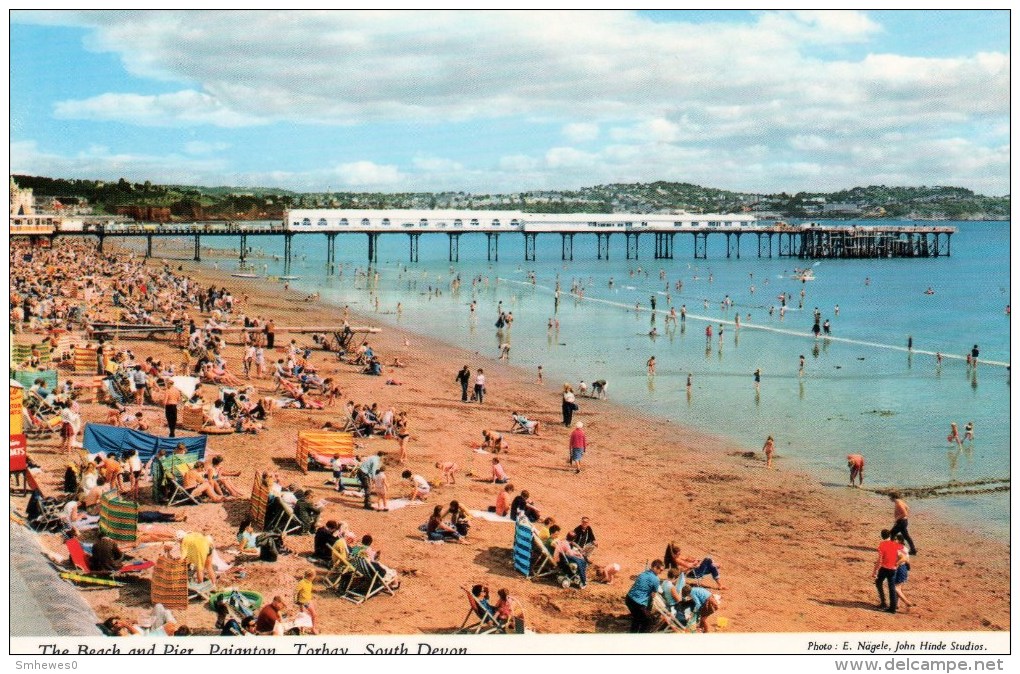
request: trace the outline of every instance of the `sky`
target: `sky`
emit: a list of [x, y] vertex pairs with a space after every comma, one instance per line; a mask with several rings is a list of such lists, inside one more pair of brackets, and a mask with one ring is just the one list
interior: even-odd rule
[[311, 11], [158, 11], [14, 11], [10, 28], [11, 172], [54, 177], [183, 184], [280, 187], [302, 191], [462, 191], [478, 193], [563, 189], [618, 182], [678, 181], [745, 192], [833, 191], [860, 185], [953, 185], [996, 196], [1009, 193], [1009, 11], [673, 11], [623, 12]]

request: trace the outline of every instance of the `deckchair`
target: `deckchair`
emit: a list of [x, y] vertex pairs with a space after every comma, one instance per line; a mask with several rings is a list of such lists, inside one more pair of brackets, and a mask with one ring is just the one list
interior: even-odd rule
[[656, 593], [653, 597], [651, 606], [653, 611], [659, 616], [661, 620], [658, 631], [661, 632], [684, 633], [690, 631], [666, 605], [664, 600], [660, 594]]
[[532, 533], [532, 542], [535, 553], [532, 558], [532, 565], [528, 580], [534, 580], [548, 576], [555, 575], [558, 571], [553, 555], [548, 549], [540, 537], [534, 526], [530, 526]]
[[337, 431], [350, 433], [353, 437], [362, 438], [366, 437], [360, 426], [356, 422], [354, 418], [349, 415], [345, 415], [342, 419], [343, 423], [342, 427], [336, 427]]
[[132, 560], [115, 571], [96, 570], [91, 568], [90, 559], [82, 547], [80, 541], [76, 538], [70, 538], [65, 541], [71, 561], [75, 568], [84, 574], [91, 576], [103, 576], [108, 575], [112, 577], [122, 576], [129, 574], [140, 573], [155, 566], [155, 562], [140, 560]]
[[324, 579], [325, 585], [342, 596], [346, 595], [356, 575], [357, 571], [350, 560], [349, 549], [345, 540], [341, 538], [332, 546], [332, 559], [331, 566]]
[[186, 610], [188, 606], [188, 569], [187, 560], [177, 559], [162, 555], [157, 561], [153, 572], [151, 585], [150, 600], [152, 604], [160, 604], [169, 609], [177, 609]]
[[[394, 590], [387, 585], [375, 566], [364, 557], [360, 555], [356, 555], [351, 562], [356, 572], [347, 591], [342, 597], [356, 604], [360, 604], [381, 593], [386, 593], [394, 596]], [[361, 589], [355, 589], [360, 585]]]
[[269, 524], [268, 528], [286, 535], [301, 531], [304, 528], [301, 522], [294, 513], [292, 506], [281, 499], [277, 499], [277, 503], [279, 507], [279, 511], [273, 522]]
[[189, 578], [187, 585], [187, 590], [188, 600], [200, 599], [204, 602], [209, 602], [212, 593], [214, 589], [214, 585], [211, 581], [207, 580], [200, 583], [195, 580]]
[[61, 516], [66, 500], [61, 500], [45, 497], [32, 476], [30, 472], [26, 472], [26, 484], [32, 491], [26, 510], [30, 527], [37, 531], [48, 531], [60, 530], [65, 526]]
[[183, 475], [200, 459], [200, 455], [196, 452], [185, 454], [170, 454], [159, 459], [154, 465], [153, 488], [156, 492], [158, 484], [159, 496], [166, 499], [166, 503], [171, 506], [185, 504], [199, 505], [199, 501], [183, 486]]
[[63, 571], [58, 574], [60, 578], [77, 584], [81, 584], [95, 586], [90, 589], [99, 589], [113, 587], [123, 587], [127, 584], [107, 578], [103, 578], [81, 573], [69, 571]]
[[465, 587], [460, 586], [467, 596], [469, 604], [469, 610], [456, 634], [488, 634], [495, 633], [506, 634], [507, 632], [504, 626], [500, 624], [498, 620], [492, 612], [480, 603], [475, 595]]
[[524, 423], [519, 415], [512, 415], [512, 426], [509, 432], [516, 434], [534, 434], [534, 427], [529, 427], [529, 425]]

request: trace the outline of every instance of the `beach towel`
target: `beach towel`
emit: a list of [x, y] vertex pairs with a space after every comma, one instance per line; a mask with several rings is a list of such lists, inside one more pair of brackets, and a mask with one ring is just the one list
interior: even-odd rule
[[514, 523], [514, 521], [507, 516], [501, 516], [493, 512], [478, 510], [470, 510], [469, 512], [473, 517], [477, 517], [491, 522]]
[[388, 499], [387, 506], [390, 511], [412, 506], [424, 505], [424, 502], [417, 500], [411, 500], [404, 498], [397, 499]]
[[110, 539], [123, 542], [134, 542], [137, 538], [138, 514], [138, 504], [134, 502], [119, 497], [116, 493], [111, 491], [104, 494], [101, 498], [99, 528]]
[[186, 610], [188, 605], [188, 570], [186, 560], [161, 556], [157, 560], [152, 577], [150, 599], [152, 604], [161, 604], [168, 609], [177, 609]]

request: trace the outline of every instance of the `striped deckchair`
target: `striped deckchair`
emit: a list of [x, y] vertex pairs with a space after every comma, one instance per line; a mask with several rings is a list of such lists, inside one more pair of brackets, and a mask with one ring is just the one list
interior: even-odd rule
[[123, 587], [125, 583], [107, 578], [101, 578], [90, 575], [74, 572], [64, 571], [66, 572], [60, 572], [59, 577], [65, 580], [76, 583], [101, 587]]
[[268, 506], [269, 494], [269, 489], [263, 482], [260, 476], [256, 474], [249, 503], [249, 516], [253, 526], [257, 530], [263, 530], [266, 526], [266, 518]]
[[186, 610], [188, 606], [188, 568], [187, 561], [182, 559], [176, 559], [166, 556], [160, 556], [157, 560], [155, 568], [152, 575], [150, 600], [152, 604], [161, 604], [168, 609], [175, 609]]
[[114, 492], [107, 492], [101, 497], [99, 529], [109, 538], [120, 542], [133, 542], [137, 540], [138, 518], [138, 504], [134, 502], [121, 498]]

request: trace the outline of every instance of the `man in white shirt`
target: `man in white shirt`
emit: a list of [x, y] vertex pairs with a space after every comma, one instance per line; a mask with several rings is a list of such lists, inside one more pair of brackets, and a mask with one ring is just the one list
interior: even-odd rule
[[475, 378], [474, 389], [474, 396], [481, 405], [483, 401], [485, 390], [485, 377], [483, 371], [480, 367]]

